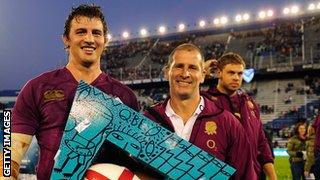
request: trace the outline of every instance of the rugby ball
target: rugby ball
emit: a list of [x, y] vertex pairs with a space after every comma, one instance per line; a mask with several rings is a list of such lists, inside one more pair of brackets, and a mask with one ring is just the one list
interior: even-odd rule
[[128, 169], [126, 167], [120, 166], [113, 164], [103, 163], [99, 163], [101, 164], [96, 164], [90, 167], [86, 172], [84, 179], [87, 180], [140, 180], [137, 176]]

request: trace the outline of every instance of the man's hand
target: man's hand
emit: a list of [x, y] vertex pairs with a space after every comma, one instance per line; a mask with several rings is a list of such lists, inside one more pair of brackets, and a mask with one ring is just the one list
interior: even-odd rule
[[[3, 172], [3, 167], [1, 163], [0, 167], [0, 180], [14, 180], [18, 179], [19, 169], [19, 164], [14, 161], [11, 161], [11, 176], [9, 177], [4, 177]], [[1, 151], [0, 155], [1, 157], [0, 156], [0, 161], [3, 162], [3, 154]]]
[[263, 169], [265, 173], [269, 180], [277, 180], [277, 177], [273, 163], [267, 163], [263, 165]]
[[206, 61], [205, 60], [204, 66], [205, 74], [207, 78], [211, 78], [216, 76], [215, 75], [217, 67], [218, 61], [215, 59], [211, 59]]

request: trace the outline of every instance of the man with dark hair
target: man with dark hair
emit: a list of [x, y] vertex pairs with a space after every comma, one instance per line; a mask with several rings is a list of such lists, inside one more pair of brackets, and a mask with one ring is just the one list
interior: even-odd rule
[[236, 172], [232, 179], [251, 180], [257, 179], [253, 166], [251, 153], [244, 129], [236, 118], [229, 112], [217, 107], [215, 103], [200, 94], [200, 84], [204, 82], [205, 72], [203, 63], [203, 57], [199, 48], [192, 44], [183, 44], [174, 49], [169, 58], [169, 60], [164, 69], [165, 77], [169, 82], [170, 90], [169, 97], [164, 101], [154, 106], [146, 111], [145, 115], [156, 122], [174, 132], [182, 138], [192, 143], [223, 161], [236, 168]]
[[216, 71], [215, 73], [219, 83], [209, 88], [207, 94], [219, 107], [231, 112], [235, 116], [245, 129], [251, 148], [251, 152], [252, 152], [255, 170], [258, 175], [264, 170], [269, 179], [277, 179], [274, 167], [272, 154], [263, 130], [263, 126], [260, 117], [260, 113], [257, 105], [252, 98], [240, 89], [242, 84], [242, 77], [245, 66], [245, 62], [241, 56], [235, 53], [230, 52], [223, 55], [218, 61], [214, 60], [208, 61], [206, 63], [206, 68], [211, 69], [207, 66], [211, 65], [211, 68], [215, 67]]
[[[59, 147], [68, 116], [78, 83], [82, 80], [89, 84], [98, 88], [108, 94], [117, 98], [127, 105], [136, 110], [140, 109], [139, 108], [135, 95], [130, 89], [101, 71], [100, 66], [100, 59], [106, 47], [108, 41], [107, 36], [108, 31], [103, 13], [100, 7], [95, 5], [81, 5], [75, 8], [72, 8], [71, 12], [65, 23], [63, 38], [64, 45], [68, 53], [68, 63], [65, 67], [45, 73], [31, 80], [24, 86], [19, 95], [13, 110], [12, 123], [12, 176], [17, 179], [21, 160], [27, 150], [33, 136], [36, 135], [40, 149], [39, 163], [37, 167], [37, 179], [49, 179], [54, 163], [54, 157]], [[109, 158], [117, 158], [118, 155], [113, 155]], [[110, 150], [114, 149], [111, 146]]]

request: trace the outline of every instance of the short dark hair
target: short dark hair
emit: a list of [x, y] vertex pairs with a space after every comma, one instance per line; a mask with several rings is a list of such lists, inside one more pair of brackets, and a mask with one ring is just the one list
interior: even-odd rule
[[223, 70], [226, 65], [231, 64], [240, 64], [244, 66], [245, 69], [246, 65], [244, 59], [238, 54], [233, 52], [229, 52], [224, 54], [218, 59], [218, 66], [217, 64], [218, 69]]
[[71, 25], [71, 21], [75, 18], [80, 17], [78, 16], [83, 16], [91, 18], [99, 18], [101, 21], [103, 25], [103, 31], [105, 38], [107, 35], [108, 29], [106, 21], [102, 11], [101, 7], [94, 4], [82, 4], [76, 7], [72, 7], [72, 8], [68, 17], [65, 22], [64, 31], [63, 35], [68, 38], [69, 38], [69, 36]]
[[189, 43], [186, 43], [182, 44], [176, 47], [170, 54], [167, 62], [165, 66], [165, 68], [171, 67], [170, 66], [173, 61], [173, 57], [176, 52], [182, 50], [191, 51], [195, 50], [199, 52], [201, 56], [201, 60], [204, 61], [204, 57], [200, 48], [193, 44]]

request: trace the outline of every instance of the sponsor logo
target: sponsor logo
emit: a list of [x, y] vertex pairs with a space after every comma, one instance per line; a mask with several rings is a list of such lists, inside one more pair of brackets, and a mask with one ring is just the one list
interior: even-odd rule
[[44, 101], [46, 102], [54, 100], [63, 100], [65, 99], [65, 95], [63, 91], [61, 90], [48, 90], [44, 92]]
[[216, 145], [215, 141], [210, 139], [210, 140], [207, 141], [207, 147], [211, 149], [214, 149]]

